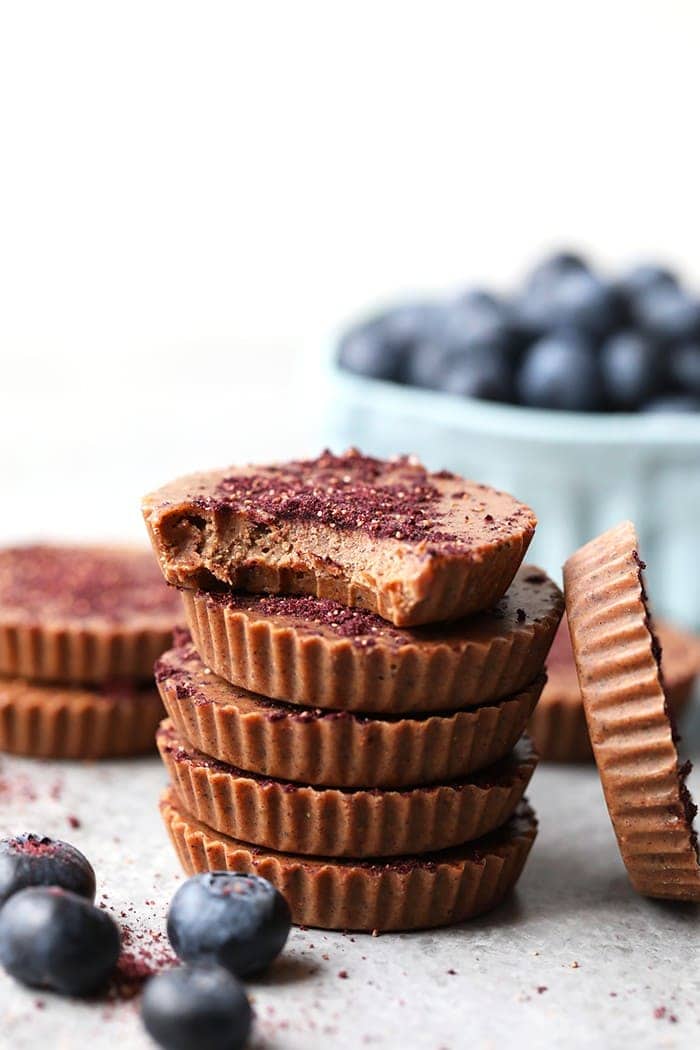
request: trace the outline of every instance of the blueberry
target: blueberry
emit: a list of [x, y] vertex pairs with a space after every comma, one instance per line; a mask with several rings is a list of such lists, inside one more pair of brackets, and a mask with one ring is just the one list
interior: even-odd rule
[[100, 989], [115, 968], [120, 952], [120, 936], [116, 924], [108, 915], [81, 896], [56, 887], [30, 887], [14, 894], [0, 910], [0, 964], [16, 979], [30, 986], [49, 989], [69, 995], [86, 995]]
[[684, 343], [672, 348], [669, 354], [669, 369], [672, 378], [680, 388], [693, 394], [700, 396], [700, 342], [695, 343]]
[[665, 342], [693, 341], [700, 337], [700, 301], [679, 288], [658, 286], [639, 296], [635, 302], [633, 309], [633, 317], [637, 325], [652, 337]]
[[562, 332], [539, 340], [527, 352], [517, 378], [517, 392], [521, 403], [528, 406], [576, 411], [594, 411], [602, 406], [602, 386], [598, 362], [590, 344], [575, 332]]
[[433, 340], [429, 340], [417, 345], [405, 363], [404, 374], [405, 381], [411, 385], [431, 389], [439, 389], [441, 376], [445, 365], [451, 355], [445, 346]]
[[616, 283], [619, 290], [627, 300], [632, 301], [656, 288], [678, 289], [678, 279], [669, 269], [655, 264], [640, 264], [626, 272]]
[[0, 840], [0, 906], [14, 893], [29, 886], [44, 885], [58, 886], [94, 901], [96, 887], [94, 870], [88, 860], [79, 850], [64, 842], [32, 834], [22, 834], [11, 838]]
[[512, 320], [510, 308], [501, 300], [491, 293], [480, 289], [471, 289], [454, 302], [445, 308], [438, 332], [440, 340], [447, 349], [452, 352], [462, 347], [476, 343], [493, 345], [500, 350], [507, 350], [512, 344]]
[[390, 345], [385, 342], [381, 325], [375, 321], [355, 328], [346, 334], [341, 341], [338, 351], [338, 360], [341, 367], [348, 371], [364, 376], [377, 379], [397, 379], [401, 372], [404, 358], [402, 349]]
[[507, 356], [504, 352], [499, 353], [492, 348], [479, 348], [475, 346], [471, 351], [445, 362], [440, 377], [440, 389], [446, 392], [461, 396], [497, 401], [509, 401], [512, 397], [512, 375]]
[[595, 276], [584, 272], [573, 272], [562, 277], [556, 286], [553, 304], [556, 325], [571, 326], [593, 335], [603, 335], [613, 327], [618, 317], [617, 301], [613, 289]]
[[603, 344], [600, 355], [600, 365], [605, 396], [610, 407], [623, 410], [634, 410], [657, 393], [664, 386], [662, 359], [656, 345], [643, 335], [634, 331], [624, 331], [613, 336]]
[[186, 962], [219, 963], [238, 976], [245, 976], [260, 971], [270, 964], [283, 948], [289, 934], [291, 919], [289, 907], [284, 897], [266, 879], [250, 874], [219, 871], [194, 876], [181, 886], [172, 900], [168, 916], [168, 936], [177, 955]]
[[405, 354], [411, 351], [417, 343], [430, 336], [440, 321], [442, 311], [438, 304], [429, 302], [403, 303], [385, 313], [379, 318], [385, 343]]
[[604, 336], [614, 328], [620, 317], [620, 308], [616, 292], [612, 287], [586, 271], [575, 270], [563, 274], [549, 285], [541, 290], [528, 293], [516, 305], [517, 321], [523, 330], [531, 335], [545, 334], [561, 328], [572, 328], [596, 338]]
[[252, 1010], [242, 986], [226, 969], [218, 966], [180, 967], [154, 977], [148, 982], [143, 995], [141, 1013], [145, 1028], [156, 1043], [167, 1050], [238, 1050], [245, 1045], [252, 1024]]
[[691, 413], [700, 412], [700, 397], [694, 397], [690, 395], [675, 394], [656, 399], [643, 406], [643, 411], [649, 413]]
[[589, 273], [589, 266], [585, 260], [580, 254], [570, 251], [560, 251], [547, 257], [538, 263], [526, 278], [525, 287], [526, 294], [539, 294], [558, 282], [562, 276], [572, 273]]
[[368, 377], [402, 382], [406, 364], [416, 345], [429, 337], [435, 328], [440, 311], [436, 304], [417, 303], [401, 305], [369, 321], [350, 330], [341, 340], [338, 352], [338, 361], [344, 369]]

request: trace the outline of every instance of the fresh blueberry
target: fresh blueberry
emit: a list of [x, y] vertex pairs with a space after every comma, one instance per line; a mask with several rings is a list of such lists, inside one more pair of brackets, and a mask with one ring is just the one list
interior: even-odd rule
[[491, 347], [474, 347], [469, 351], [444, 363], [440, 379], [440, 390], [456, 395], [495, 401], [507, 401], [512, 398], [513, 390], [512, 374], [507, 355]]
[[651, 398], [664, 387], [662, 358], [656, 345], [643, 335], [634, 331], [624, 331], [613, 336], [603, 344], [600, 354], [600, 365], [605, 396], [609, 406], [619, 410], [635, 410], [643, 403]]
[[81, 896], [56, 887], [30, 887], [14, 894], [0, 910], [0, 963], [16, 979], [28, 985], [77, 996], [91, 994], [104, 984], [116, 965], [120, 951], [120, 936], [117, 926], [108, 915]]
[[679, 285], [676, 275], [667, 268], [654, 264], [640, 264], [625, 272], [616, 283], [619, 290], [628, 301], [632, 302], [640, 296], [658, 288], [677, 289]]
[[700, 342], [695, 343], [684, 343], [672, 348], [669, 354], [669, 369], [672, 378], [680, 388], [700, 397]]
[[289, 934], [291, 919], [289, 907], [284, 897], [266, 879], [250, 874], [219, 871], [196, 875], [185, 882], [177, 891], [170, 905], [167, 927], [169, 939], [177, 955], [186, 962], [219, 963], [238, 976], [253, 974], [267, 967], [282, 950]]
[[589, 265], [580, 254], [570, 251], [560, 251], [541, 260], [528, 275], [525, 282], [525, 288], [526, 294], [539, 294], [550, 288], [559, 281], [562, 276], [572, 273], [589, 273]]
[[31, 885], [58, 886], [93, 901], [96, 887], [95, 872], [87, 859], [79, 850], [67, 843], [34, 834], [22, 834], [11, 838], [0, 840], [0, 906], [14, 893]]
[[653, 287], [645, 294], [640, 295], [635, 302], [633, 310], [634, 319], [638, 327], [648, 333], [651, 337], [667, 343], [693, 341], [700, 338], [700, 301], [681, 289], [670, 287]]
[[231, 973], [219, 966], [179, 967], [152, 978], [146, 986], [142, 1000], [141, 1013], [144, 1026], [154, 1041], [166, 1050], [239, 1050], [245, 1045], [252, 1024], [252, 1010], [242, 986]]
[[524, 358], [517, 380], [517, 392], [521, 403], [528, 406], [575, 411], [595, 411], [602, 406], [602, 386], [598, 362], [590, 343], [575, 332], [562, 332], [539, 340], [531, 347]]
[[690, 395], [675, 394], [656, 399], [643, 406], [642, 411], [649, 413], [691, 413], [700, 412], [700, 397], [694, 397]]

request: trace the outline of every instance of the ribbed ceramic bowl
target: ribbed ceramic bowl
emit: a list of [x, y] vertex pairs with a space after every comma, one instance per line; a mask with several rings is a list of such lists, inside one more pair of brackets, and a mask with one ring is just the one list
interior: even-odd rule
[[353, 444], [375, 455], [393, 455], [402, 450], [416, 453], [431, 469], [447, 468], [511, 492], [534, 507], [540, 521], [529, 557], [559, 579], [565, 558], [588, 539], [621, 520], [631, 518], [638, 528], [654, 608], [665, 616], [691, 627], [700, 627], [700, 416], [682, 415], [592, 414], [546, 411], [480, 401], [359, 377], [340, 369], [335, 362], [336, 340], [314, 366], [322, 376], [325, 441], [335, 449]]

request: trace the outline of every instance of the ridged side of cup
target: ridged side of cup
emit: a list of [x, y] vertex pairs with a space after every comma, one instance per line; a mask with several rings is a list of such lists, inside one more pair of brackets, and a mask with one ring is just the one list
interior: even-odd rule
[[385, 932], [443, 926], [478, 916], [498, 905], [518, 881], [537, 832], [537, 823], [531, 809], [524, 804], [504, 828], [472, 844], [438, 854], [373, 863], [350, 860], [315, 859], [257, 849], [215, 832], [186, 813], [170, 789], [161, 800], [161, 815], [184, 871], [189, 875], [210, 870], [253, 872], [270, 880], [288, 900], [294, 924], [330, 929]]
[[146, 682], [151, 680], [154, 661], [172, 641], [172, 625], [166, 629], [142, 628], [116, 625], [112, 628], [92, 627], [87, 623], [83, 626], [64, 626], [48, 624], [25, 624], [18, 622], [0, 625], [0, 674], [7, 677], [23, 677], [33, 681], [72, 684], [97, 684], [116, 679]]
[[56, 686], [34, 685], [20, 679], [0, 680], [0, 751], [40, 758], [73, 759], [96, 759], [134, 755], [154, 750], [154, 735], [163, 713], [160, 697], [154, 688], [137, 688], [117, 697], [102, 692]]
[[[497, 703], [463, 711], [419, 717], [371, 718], [347, 712], [328, 712], [276, 704], [246, 693], [245, 704], [240, 703], [241, 690], [210, 675], [212, 683], [201, 685], [193, 692], [190, 677], [160, 677], [157, 684], [165, 707], [179, 734], [198, 750], [227, 764], [269, 777], [320, 786], [380, 788], [397, 788], [447, 781], [468, 775], [501, 759], [516, 745], [543, 690], [545, 678], [542, 674], [523, 691]], [[224, 684], [226, 699], [220, 697]]]
[[[542, 761], [569, 763], [592, 762], [593, 754], [583, 704], [577, 687], [575, 697], [557, 695], [554, 689], [550, 694], [546, 687], [530, 718], [527, 731], [532, 738]], [[692, 694], [695, 678], [691, 677], [679, 680], [666, 688], [666, 696], [674, 717], [679, 717], [683, 712]]]
[[185, 613], [195, 646], [205, 664], [226, 681], [263, 696], [306, 706], [362, 712], [371, 714], [446, 711], [493, 702], [522, 690], [541, 673], [563, 609], [563, 602], [553, 601], [551, 614], [518, 626], [508, 635], [472, 643], [435, 645], [428, 649], [412, 643], [398, 647], [386, 644], [363, 646], [346, 637], [333, 640], [259, 619], [253, 620], [202, 592], [182, 591]]
[[417, 854], [447, 849], [480, 838], [504, 824], [519, 805], [538, 761], [529, 742], [522, 742], [510, 757], [469, 780], [402, 791], [321, 789], [260, 777], [212, 761], [191, 749], [175, 735], [169, 722], [164, 722], [157, 735], [158, 748], [172, 784], [186, 811], [208, 826], [235, 839], [277, 851], [319, 856], [376, 857]]
[[585, 546], [567, 561], [564, 573], [568, 621], [589, 732], [608, 807], [624, 862], [634, 889], [649, 897], [700, 901], [700, 864], [692, 821], [694, 808], [685, 784], [686, 767], [680, 767], [660, 671], [657, 644], [651, 628], [634, 525], [626, 521]]

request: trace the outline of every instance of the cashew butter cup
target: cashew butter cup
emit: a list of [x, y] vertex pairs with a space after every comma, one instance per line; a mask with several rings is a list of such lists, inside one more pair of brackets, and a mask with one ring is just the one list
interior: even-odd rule
[[586, 719], [608, 807], [623, 860], [634, 888], [645, 896], [700, 902], [700, 864], [693, 819], [696, 810], [685, 783], [689, 766], [679, 762], [672, 719], [664, 686], [661, 652], [648, 609], [638, 538], [634, 526], [627, 521], [589, 543], [566, 561], [564, 576], [568, 621]]
[[0, 751], [40, 758], [73, 759], [96, 759], [134, 755], [154, 750], [154, 734], [163, 715], [163, 707], [158, 693], [153, 686], [138, 686], [122, 682], [91, 687], [36, 685], [23, 679], [0, 679]]
[[151, 681], [153, 661], [169, 643], [173, 628], [181, 616], [177, 594], [164, 585], [151, 552], [136, 548], [33, 545], [0, 549], [0, 675], [71, 684], [96, 684], [115, 679]]
[[510, 752], [523, 732], [546, 682], [543, 673], [519, 693], [500, 701], [461, 711], [422, 715], [368, 716], [360, 713], [304, 707], [273, 701], [232, 685], [210, 672], [191, 644], [183, 644], [163, 654], [156, 666], [156, 679], [163, 703], [179, 735], [200, 752], [233, 766], [273, 778], [321, 786], [379, 788], [411, 787], [464, 777], [494, 763]]
[[506, 823], [520, 802], [538, 761], [530, 742], [523, 739], [510, 756], [465, 780], [401, 790], [318, 788], [260, 776], [211, 760], [178, 737], [167, 720], [157, 734], [158, 747], [172, 784], [185, 809], [205, 825], [236, 839], [276, 851], [322, 856], [376, 857], [433, 852], [477, 839]]
[[191, 589], [218, 590], [224, 588], [249, 592], [311, 595], [374, 612], [393, 624], [405, 626], [450, 620], [490, 608], [506, 591], [530, 544], [537, 522], [531, 509], [509, 495], [445, 471], [432, 473], [411, 457], [381, 460], [351, 450], [339, 456], [326, 452], [314, 459], [261, 466], [236, 466], [181, 478], [144, 497], [144, 520], [167, 582]]
[[526, 565], [520, 569], [507, 593], [489, 611], [453, 623], [410, 629], [395, 628], [374, 614], [345, 608], [334, 601], [294, 597], [260, 596], [183, 591], [185, 612], [195, 645], [205, 664], [221, 677], [241, 687], [267, 697], [308, 706], [375, 713], [446, 711], [492, 702], [521, 691], [540, 674], [565, 606], [560, 589], [538, 568]]
[[531, 809], [524, 802], [504, 827], [470, 844], [436, 853], [372, 861], [315, 858], [255, 848], [213, 830], [188, 814], [171, 789], [161, 799], [161, 814], [180, 861], [187, 875], [210, 870], [229, 870], [255, 873], [270, 880], [289, 902], [293, 923], [329, 929], [384, 932], [444, 926], [478, 916], [498, 905], [517, 883], [537, 833], [537, 822]]
[[[547, 682], [530, 720], [527, 732], [532, 736], [542, 761], [577, 763], [593, 761], [593, 756], [566, 619], [563, 619], [547, 659]], [[697, 676], [700, 672], [700, 639], [688, 632], [664, 622], [658, 622], [655, 629], [663, 652], [662, 663], [666, 696], [673, 715], [680, 717], [692, 695]]]

